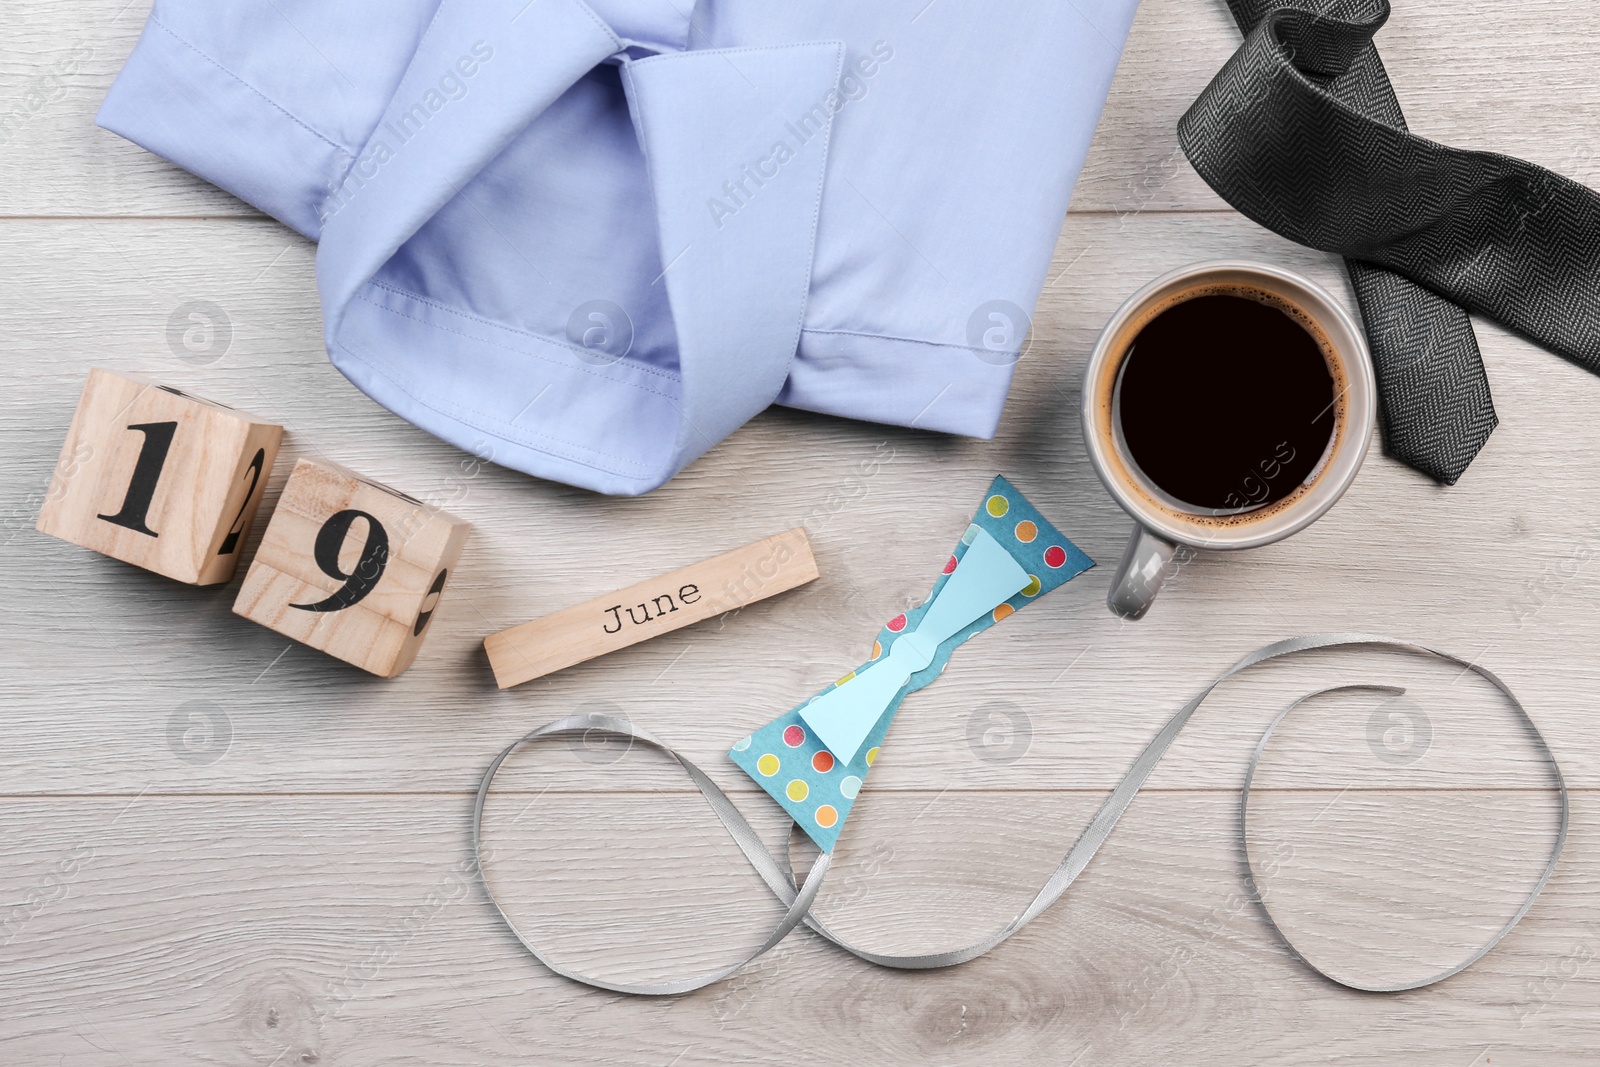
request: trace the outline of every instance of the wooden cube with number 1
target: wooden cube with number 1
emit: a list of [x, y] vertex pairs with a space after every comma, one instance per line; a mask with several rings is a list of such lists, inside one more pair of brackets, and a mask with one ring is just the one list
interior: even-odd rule
[[191, 585], [209, 585], [227, 581], [233, 575], [283, 436], [283, 428], [227, 407], [142, 379], [95, 367], [85, 384], [36, 526], [42, 532]]
[[392, 677], [404, 671], [415, 658], [471, 527], [469, 523], [331, 463], [300, 459], [291, 474], [232, 609], [244, 617], [379, 676]]

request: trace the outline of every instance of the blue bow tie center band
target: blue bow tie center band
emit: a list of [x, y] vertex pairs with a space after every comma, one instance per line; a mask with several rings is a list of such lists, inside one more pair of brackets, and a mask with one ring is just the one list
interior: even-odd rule
[[809, 700], [734, 744], [729, 756], [780, 804], [823, 851], [831, 852], [902, 700], [937, 679], [957, 646], [1093, 566], [1093, 561], [1057, 530], [1005, 478], [997, 476], [925, 603], [889, 621], [877, 637], [870, 660]]
[[865, 738], [912, 676], [931, 664], [941, 645], [972, 621], [993, 610], [1027, 587], [1031, 578], [989, 531], [979, 529], [953, 572], [929, 602], [928, 610], [915, 630], [902, 631], [885, 656], [799, 709], [799, 715], [836, 759], [845, 762], [853, 760]]

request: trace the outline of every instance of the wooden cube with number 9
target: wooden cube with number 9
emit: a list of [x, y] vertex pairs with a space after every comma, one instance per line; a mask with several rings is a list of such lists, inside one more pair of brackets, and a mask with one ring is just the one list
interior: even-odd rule
[[95, 367], [85, 384], [36, 526], [42, 532], [189, 584], [208, 585], [227, 581], [233, 575], [284, 433], [282, 427], [172, 388]]
[[330, 463], [300, 459], [291, 474], [233, 607], [237, 614], [384, 678], [401, 674], [415, 659], [449, 576], [460, 555], [470, 529], [469, 523]]

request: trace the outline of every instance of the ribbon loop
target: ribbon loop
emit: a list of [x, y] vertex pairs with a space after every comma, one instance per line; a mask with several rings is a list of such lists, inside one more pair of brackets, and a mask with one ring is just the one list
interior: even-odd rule
[[[1399, 687], [1361, 684], [1335, 687], [1300, 697], [1278, 714], [1263, 734], [1251, 757], [1240, 799], [1239, 832], [1247, 868], [1249, 894], [1288, 949], [1312, 971], [1344, 987], [1371, 992], [1396, 992], [1432, 985], [1462, 971], [1491, 951], [1528, 913], [1557, 867], [1567, 837], [1570, 813], [1567, 787], [1557, 760], [1526, 709], [1502, 680], [1480, 665], [1419, 644], [1359, 633], [1327, 633], [1292, 637], [1252, 651], [1216, 677], [1169, 720], [1142, 751], [1025, 909], [994, 933], [978, 941], [941, 952], [916, 955], [891, 955], [871, 951], [834, 933], [808, 911], [832, 860], [826, 848], [800, 885], [795, 882], [792, 864], [772, 857], [726, 795], [698, 767], [643, 730], [623, 720], [602, 716], [575, 716], [553, 722], [512, 743], [495, 758], [479, 787], [472, 824], [474, 857], [488, 897], [518, 940], [538, 959], [557, 974], [599, 988], [642, 995], [670, 995], [699, 988], [722, 979], [771, 948], [800, 923], [861, 960], [887, 968], [917, 970], [950, 967], [981, 956], [1016, 934], [1055, 903], [1088, 865], [1179, 733], [1211, 693], [1234, 675], [1262, 663], [1315, 650], [1365, 646], [1385, 648], [1438, 659], [1484, 678], [1503, 695], [1550, 770], [1551, 782], [1559, 798], [1558, 825], [1545, 867], [1515, 913], [1463, 961], [1430, 976], [1403, 983], [1371, 982], [1329, 974], [1300, 951], [1276, 921], [1258, 891], [1247, 833], [1251, 784], [1263, 752], [1284, 718], [1307, 700], [1343, 689], [1403, 692]], [[541, 953], [513, 923], [496, 897], [483, 868], [483, 808], [494, 777], [508, 755], [522, 745], [582, 729], [642, 740], [677, 761], [709, 802], [720, 821], [786, 911], [761, 946], [736, 963], [693, 978], [666, 982], [631, 984], [616, 983], [560, 966]]]

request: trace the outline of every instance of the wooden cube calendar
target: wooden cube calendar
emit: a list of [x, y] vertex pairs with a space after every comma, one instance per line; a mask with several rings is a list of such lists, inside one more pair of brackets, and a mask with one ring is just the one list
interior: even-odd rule
[[234, 573], [283, 436], [283, 427], [154, 382], [97, 368], [90, 371], [37, 522], [39, 531], [189, 584], [208, 585], [227, 581]]
[[292, 471], [232, 610], [244, 617], [379, 676], [392, 677], [404, 671], [415, 658], [471, 527], [469, 523], [330, 463], [301, 459]]

